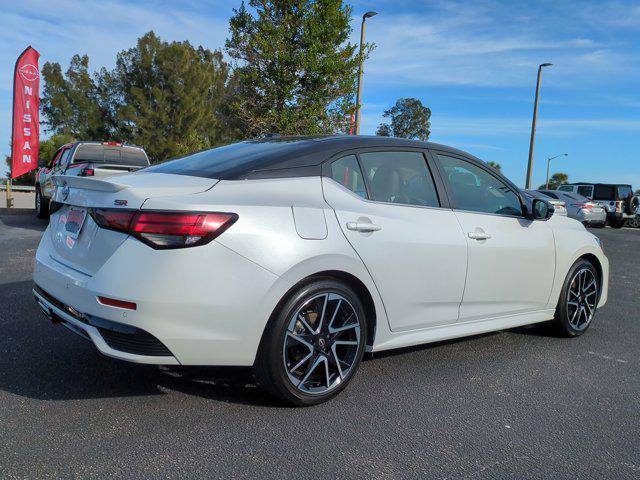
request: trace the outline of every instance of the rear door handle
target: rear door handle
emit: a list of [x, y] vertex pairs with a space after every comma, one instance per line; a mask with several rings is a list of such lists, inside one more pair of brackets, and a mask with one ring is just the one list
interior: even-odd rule
[[468, 237], [471, 239], [479, 240], [483, 240], [490, 239], [491, 235], [485, 232], [478, 231], [474, 231], [472, 232], [468, 232]]
[[347, 222], [346, 225], [347, 229], [349, 230], [361, 232], [369, 232], [378, 231], [382, 229], [382, 227], [378, 225], [372, 223], [362, 222]]

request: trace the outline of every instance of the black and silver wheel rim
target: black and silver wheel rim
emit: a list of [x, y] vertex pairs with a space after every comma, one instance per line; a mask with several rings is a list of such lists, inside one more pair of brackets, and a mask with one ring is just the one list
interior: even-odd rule
[[361, 337], [361, 321], [352, 305], [345, 297], [338, 293], [331, 292], [317, 295], [306, 301], [294, 314], [289, 322], [284, 341], [283, 356], [284, 365], [289, 379], [295, 388], [307, 394], [322, 395], [338, 387], [351, 373], [357, 360]]
[[582, 268], [575, 273], [569, 285], [566, 308], [570, 325], [577, 331], [584, 330], [590, 323], [595, 313], [598, 297], [598, 289], [597, 278], [591, 269], [587, 268]]

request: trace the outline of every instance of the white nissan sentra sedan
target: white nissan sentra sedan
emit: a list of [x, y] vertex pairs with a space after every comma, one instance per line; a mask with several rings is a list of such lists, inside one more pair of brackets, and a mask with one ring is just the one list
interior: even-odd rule
[[607, 297], [608, 263], [598, 239], [575, 220], [553, 215], [553, 207], [544, 200], [529, 198], [507, 179], [472, 155], [441, 145], [385, 137], [329, 136], [325, 137], [285, 137], [242, 142], [190, 155], [130, 174], [102, 180], [60, 176], [51, 208], [51, 220], [36, 253], [34, 297], [48, 317], [93, 342], [103, 354], [132, 362], [172, 365], [252, 366], [259, 382], [272, 394], [293, 405], [309, 405], [325, 401], [340, 392], [354, 376], [365, 351], [375, 352], [553, 320], [561, 333], [572, 338], [585, 332]]

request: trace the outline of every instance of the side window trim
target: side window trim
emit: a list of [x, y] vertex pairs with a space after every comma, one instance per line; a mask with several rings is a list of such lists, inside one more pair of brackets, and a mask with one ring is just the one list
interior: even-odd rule
[[[367, 192], [367, 200], [376, 203], [411, 207], [434, 208], [449, 208], [443, 206], [442, 196], [437, 184], [434, 172], [430, 164], [427, 150], [396, 147], [379, 147], [377, 148], [361, 149], [356, 152], [356, 155], [360, 169], [363, 175]], [[373, 152], [404, 152], [421, 153], [424, 159], [427, 173], [430, 175], [436, 190], [436, 195], [439, 205], [435, 206], [414, 205], [398, 203], [377, 201], [372, 199], [370, 180], [366, 174], [361, 158], [361, 154]]]
[[[332, 156], [323, 162], [322, 171], [322, 176], [326, 177], [334, 181], [331, 174], [331, 165], [336, 161], [347, 156], [352, 155], [356, 156], [361, 173], [363, 177], [367, 194], [367, 198], [361, 197], [350, 191], [354, 195], [362, 201], [370, 202], [374, 203], [417, 208], [423, 208], [452, 209], [445, 183], [444, 183], [438, 163], [433, 156], [429, 148], [395, 147], [385, 146], [387, 147], [369, 147], [352, 149], [343, 151]], [[383, 152], [392, 150], [396, 151], [417, 152], [422, 153], [426, 163], [427, 169], [431, 176], [436, 188], [436, 192], [440, 206], [436, 207], [431, 206], [409, 205], [394, 203], [379, 202], [371, 199], [371, 193], [368, 176], [364, 174], [364, 171], [360, 155], [364, 153], [374, 152], [378, 151]]]
[[[488, 167], [468, 157], [455, 153], [433, 149], [429, 149], [434, 158], [439, 172], [445, 186], [452, 210], [462, 211], [485, 215], [513, 218], [526, 218], [525, 213], [525, 202], [520, 192], [516, 190], [507, 182]], [[505, 185], [519, 200], [522, 214], [518, 216], [476, 211], [465, 210], [458, 208], [455, 197], [451, 188], [447, 175], [441, 162], [438, 158], [439, 154], [470, 163], [475, 166], [488, 173], [501, 183]]]

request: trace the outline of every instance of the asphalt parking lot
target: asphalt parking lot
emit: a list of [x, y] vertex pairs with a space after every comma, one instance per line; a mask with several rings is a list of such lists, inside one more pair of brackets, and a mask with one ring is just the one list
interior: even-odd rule
[[359, 478], [626, 479], [640, 476], [640, 230], [593, 230], [603, 241], [611, 263], [609, 304], [600, 311], [589, 331], [579, 339], [570, 340], [554, 337], [542, 325], [372, 356], [364, 363], [350, 387], [336, 399], [318, 407], [295, 409], [281, 407], [251, 383], [246, 373], [207, 368], [174, 370], [123, 363], [100, 355], [88, 342], [45, 320], [31, 298], [32, 258], [46, 223], [29, 216], [0, 216], [0, 478], [9, 478], [317, 478]]

